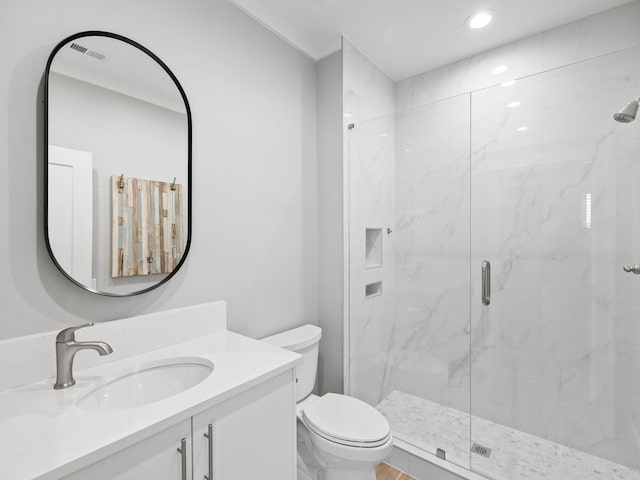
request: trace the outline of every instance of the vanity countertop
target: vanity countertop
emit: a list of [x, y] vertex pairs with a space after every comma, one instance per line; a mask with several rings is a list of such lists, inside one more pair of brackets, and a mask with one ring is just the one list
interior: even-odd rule
[[[30, 384], [0, 393], [0, 478], [4, 480], [47, 479], [58, 479], [171, 426], [289, 369], [301, 362], [301, 356], [228, 331], [223, 331], [200, 338], [75, 372], [76, 386], [63, 390], [53, 390], [54, 379]], [[129, 369], [134, 366], [157, 360], [181, 357], [201, 357], [214, 363], [214, 370], [205, 380], [188, 390], [172, 397], [139, 407], [122, 410], [93, 412], [80, 410], [75, 405], [76, 401], [94, 388], [99, 378]]]

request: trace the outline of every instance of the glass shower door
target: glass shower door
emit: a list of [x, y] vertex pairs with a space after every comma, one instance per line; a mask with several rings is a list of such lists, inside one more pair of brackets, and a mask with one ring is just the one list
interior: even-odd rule
[[[494, 479], [571, 479], [612, 478], [637, 479], [640, 425], [640, 277], [623, 271], [623, 266], [640, 262], [640, 124], [620, 125], [612, 119], [613, 112], [640, 94], [640, 50], [632, 49], [519, 80], [512, 86], [498, 86], [472, 93], [471, 107], [471, 469]], [[490, 302], [482, 302], [482, 263], [491, 262]]]
[[[470, 306], [469, 301], [469, 227], [470, 218], [469, 181], [469, 95], [463, 95], [419, 107], [395, 115], [395, 230], [392, 235], [394, 279], [392, 310], [388, 320], [391, 326], [387, 342], [382, 396], [378, 408], [390, 421], [396, 441], [469, 469], [469, 380]], [[359, 124], [354, 131], [352, 140], [360, 139]]]

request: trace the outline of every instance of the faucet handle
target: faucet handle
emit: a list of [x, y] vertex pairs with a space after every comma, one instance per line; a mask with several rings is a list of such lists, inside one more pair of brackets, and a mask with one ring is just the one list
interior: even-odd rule
[[64, 343], [67, 342], [71, 342], [75, 341], [75, 331], [79, 329], [93, 326], [95, 322], [89, 322], [89, 323], [73, 327], [66, 328], [59, 332], [56, 338], [56, 342]]

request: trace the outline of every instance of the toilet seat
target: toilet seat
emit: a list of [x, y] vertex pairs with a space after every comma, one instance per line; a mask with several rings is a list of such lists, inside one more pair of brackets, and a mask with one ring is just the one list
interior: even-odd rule
[[391, 434], [388, 422], [382, 414], [366, 403], [355, 398], [343, 395], [328, 393], [303, 408], [301, 417], [306, 426], [316, 434], [332, 442], [342, 445], [361, 448], [369, 448], [378, 447], [388, 442]]

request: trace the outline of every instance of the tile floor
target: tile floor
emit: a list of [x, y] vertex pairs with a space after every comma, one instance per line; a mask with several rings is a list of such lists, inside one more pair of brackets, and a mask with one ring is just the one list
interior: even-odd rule
[[469, 469], [473, 466], [473, 471], [495, 480], [640, 480], [640, 472], [566, 446], [500, 425], [478, 417], [473, 417], [473, 441], [491, 449], [490, 457], [486, 458], [469, 452], [471, 441], [471, 419], [468, 414], [400, 391], [393, 391], [377, 407], [388, 419], [397, 438], [435, 455], [437, 447], [445, 450], [447, 460]]

